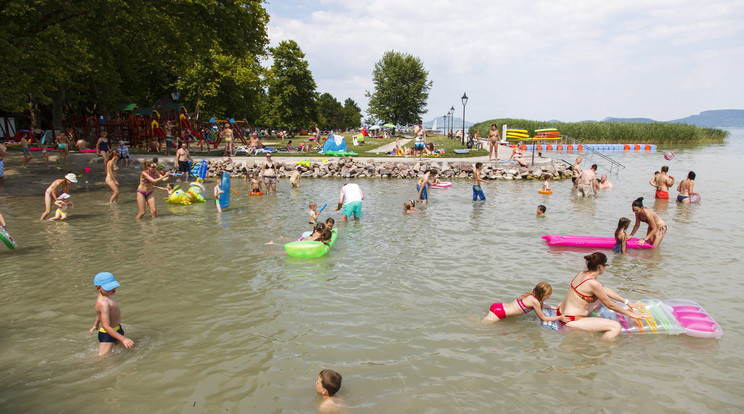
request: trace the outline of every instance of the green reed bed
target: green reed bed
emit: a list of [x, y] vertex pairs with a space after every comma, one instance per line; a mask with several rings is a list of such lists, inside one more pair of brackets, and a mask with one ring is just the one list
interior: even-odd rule
[[715, 128], [703, 128], [688, 124], [662, 123], [588, 122], [571, 123], [538, 121], [519, 119], [495, 119], [476, 124], [469, 129], [472, 134], [477, 130], [481, 136], [488, 136], [488, 131], [494, 122], [501, 129], [506, 122], [508, 128], [526, 129], [532, 137], [536, 129], [554, 127], [558, 129], [561, 134], [570, 136], [584, 143], [637, 143], [660, 144], [698, 144], [723, 142], [729, 132]]

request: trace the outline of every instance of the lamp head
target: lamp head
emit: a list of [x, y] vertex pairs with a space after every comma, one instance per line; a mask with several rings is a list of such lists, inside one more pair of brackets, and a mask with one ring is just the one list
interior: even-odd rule
[[463, 106], [467, 106], [466, 105], [468, 101], [468, 97], [465, 92], [461, 98]]

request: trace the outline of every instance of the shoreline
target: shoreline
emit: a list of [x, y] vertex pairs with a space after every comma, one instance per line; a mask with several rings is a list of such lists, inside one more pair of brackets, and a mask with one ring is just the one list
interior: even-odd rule
[[[550, 173], [554, 179], [566, 178], [564, 171], [568, 168], [563, 161], [535, 155], [534, 167], [519, 167], [516, 161], [501, 159], [497, 161], [488, 161], [488, 156], [465, 158], [425, 157], [422, 162], [412, 157], [325, 157], [317, 153], [310, 153], [305, 157], [283, 157], [274, 153], [272, 157], [278, 168], [278, 179], [288, 178], [299, 161], [306, 161], [310, 164], [301, 166], [302, 178], [418, 178], [428, 166], [439, 170], [440, 179], [471, 179], [475, 163], [482, 161], [484, 165], [483, 178], [487, 180], [516, 180], [537, 178], [537, 174]], [[77, 175], [79, 184], [97, 187], [108, 188], [105, 182], [105, 169], [101, 158], [94, 153], [69, 153], [67, 165], [57, 164], [57, 153], [51, 152], [49, 156], [49, 165], [45, 166], [40, 152], [34, 152], [27, 168], [21, 168], [23, 157], [22, 152], [10, 151], [5, 153], [5, 183], [0, 193], [0, 197], [36, 195], [40, 194], [56, 179], [61, 178], [69, 171]], [[259, 171], [265, 156], [239, 156], [233, 157], [201, 156], [197, 153], [192, 155], [194, 162], [209, 161], [208, 178], [216, 177], [224, 171], [230, 172], [233, 177], [244, 176], [244, 166], [254, 172]], [[127, 168], [121, 160], [116, 174], [122, 188], [138, 181], [143, 161], [157, 157], [166, 171], [177, 172], [176, 155], [148, 154], [132, 154]], [[511, 148], [500, 147], [499, 157], [505, 157], [507, 152], [511, 155]], [[531, 160], [532, 153], [525, 152], [525, 160]], [[84, 172], [84, 168], [91, 168], [89, 173]], [[76, 191], [73, 185], [71, 191]]]

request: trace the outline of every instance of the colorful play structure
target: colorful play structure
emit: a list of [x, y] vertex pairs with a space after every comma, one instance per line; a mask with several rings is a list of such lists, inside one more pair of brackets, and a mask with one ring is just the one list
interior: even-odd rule
[[127, 142], [130, 146], [146, 150], [152, 141], [166, 142], [166, 128], [171, 128], [171, 135], [174, 143], [180, 139], [199, 144], [207, 144], [217, 148], [221, 141], [221, 133], [227, 124], [231, 127], [234, 138], [247, 145], [246, 134], [254, 131], [246, 119], [237, 121], [232, 118], [225, 120], [218, 120], [213, 117], [207, 122], [191, 124], [186, 106], [176, 103], [166, 105], [159, 109], [152, 107], [140, 107], [136, 104], [126, 104], [118, 106], [115, 119], [105, 121], [100, 118], [88, 116], [63, 120], [63, 129], [72, 128], [76, 136], [89, 137], [99, 137], [103, 131], [107, 132], [109, 140], [114, 143], [120, 140]]

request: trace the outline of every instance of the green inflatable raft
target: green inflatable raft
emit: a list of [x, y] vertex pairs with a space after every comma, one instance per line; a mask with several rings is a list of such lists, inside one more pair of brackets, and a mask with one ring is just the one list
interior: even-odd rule
[[335, 242], [337, 237], [337, 229], [331, 229], [332, 235], [328, 244], [322, 242], [305, 240], [292, 242], [284, 244], [284, 247], [288, 255], [292, 257], [305, 258], [314, 258], [326, 255]]

